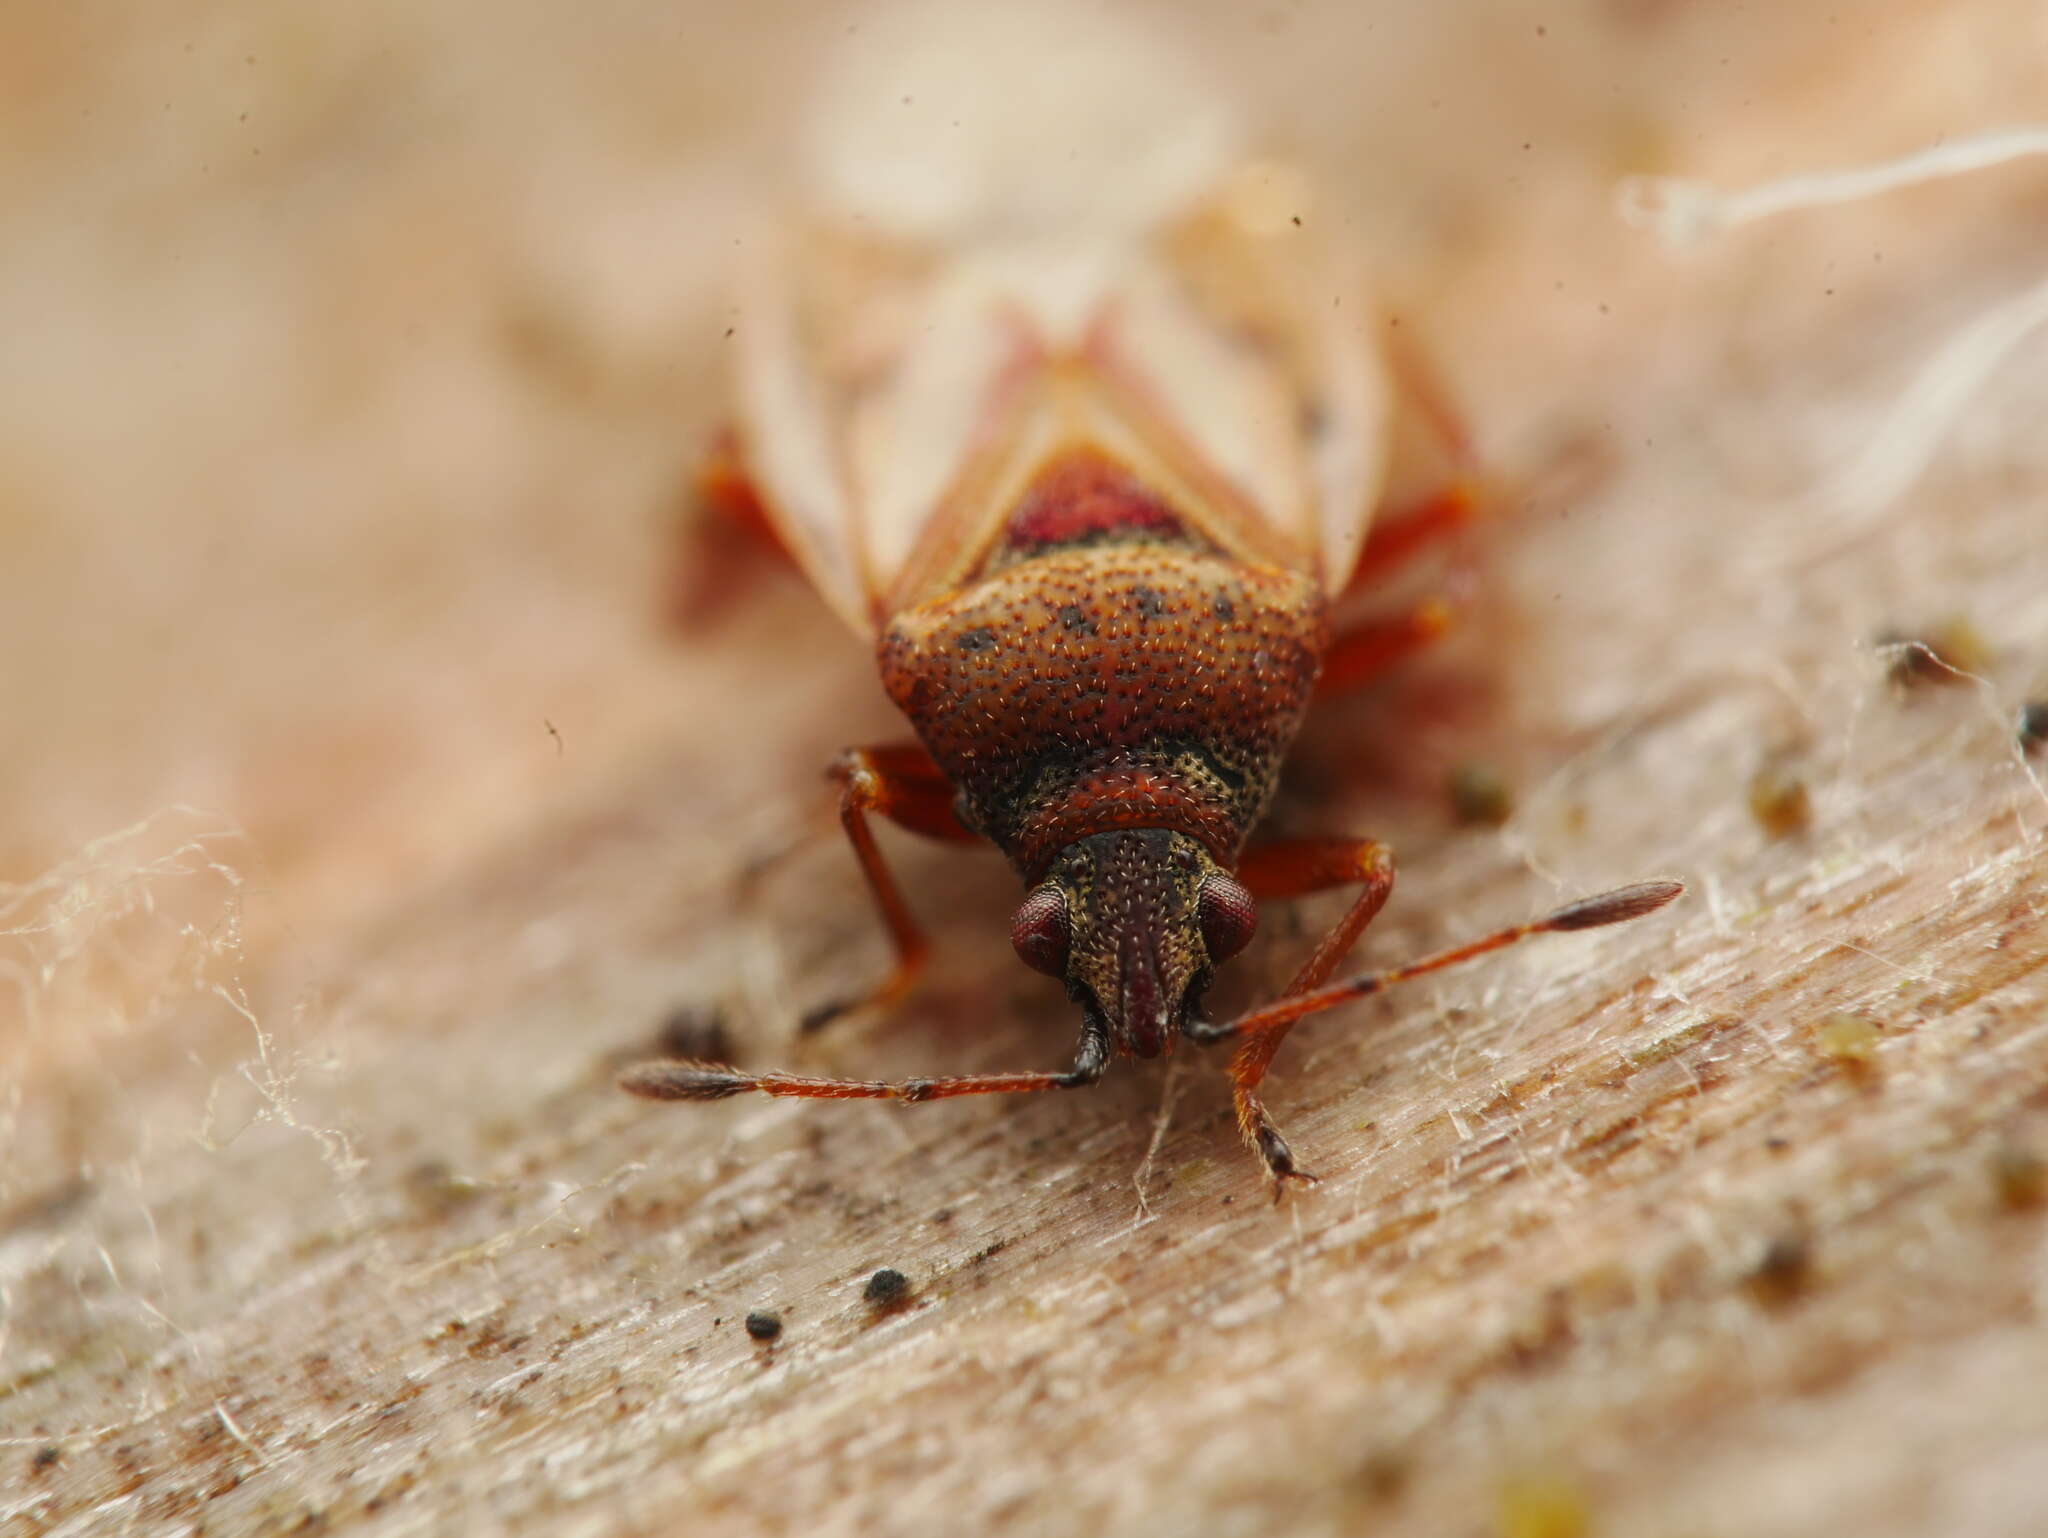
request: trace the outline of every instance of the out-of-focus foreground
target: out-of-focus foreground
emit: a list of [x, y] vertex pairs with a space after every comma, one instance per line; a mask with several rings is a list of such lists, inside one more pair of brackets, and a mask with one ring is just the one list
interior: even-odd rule
[[[2011, 720], [2048, 689], [2048, 339], [2018, 334], [2048, 275], [2048, 177], [2037, 159], [1739, 226], [1678, 250], [1616, 212], [1625, 174], [1685, 174], [1733, 187], [2048, 120], [2048, 29], [2016, 4], [1716, 7], [1657, 2], [1159, 9], [1324, 187], [1314, 208], [1373, 249], [1402, 324], [1426, 337], [1519, 498], [1490, 545], [1487, 616], [1397, 686], [1333, 712], [1305, 744], [1290, 824], [1388, 837], [1404, 878], [1365, 954], [1385, 962], [1600, 885], [1657, 874], [1689, 881], [1686, 905], [1624, 932], [1556, 940], [1303, 1028], [1279, 1062], [1269, 1099], [1322, 1187], [1270, 1208], [1204, 1061], [1042, 1104], [646, 1107], [609, 1084], [677, 1004], [716, 1005], [743, 1060], [878, 1075], [1061, 1062], [1070, 1012], [1003, 944], [1011, 884], [990, 859], [890, 843], [943, 948], [936, 977], [895, 1021], [796, 1045], [795, 1015], [880, 963], [880, 940], [818, 775], [832, 750], [896, 732], [862, 650], [792, 578], [758, 576], [686, 639], [661, 623], [688, 467], [718, 419], [727, 273], [815, 58], [887, 36], [852, 7], [275, 5], [14, 6], [0, 22], [0, 1125], [0, 1530], [155, 1531], [1085, 1531], [1968, 1535], [2034, 1534], [2047, 1503], [2048, 793]], [[1504, 832], [1453, 830], [1437, 787], [1470, 758], [1502, 763], [1521, 792]], [[1242, 992], [1283, 980], [1307, 930], [1272, 922]], [[1961, 681], [1877, 641], [1941, 630]], [[912, 1280], [893, 1309], [860, 1296], [879, 1265]], [[781, 1313], [772, 1349], [741, 1332], [751, 1309]]]

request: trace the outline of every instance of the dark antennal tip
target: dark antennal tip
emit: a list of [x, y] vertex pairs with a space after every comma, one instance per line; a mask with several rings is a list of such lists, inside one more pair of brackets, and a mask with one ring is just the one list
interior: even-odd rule
[[1550, 931], [1582, 930], [1635, 920], [1661, 908], [1683, 893], [1683, 883], [1671, 881], [1654, 881], [1624, 887], [1565, 905], [1541, 921], [1540, 928]]
[[752, 1086], [748, 1077], [722, 1066], [689, 1062], [651, 1062], [628, 1069], [617, 1080], [618, 1087], [627, 1093], [644, 1098], [668, 1101], [706, 1101], [722, 1099], [742, 1092]]

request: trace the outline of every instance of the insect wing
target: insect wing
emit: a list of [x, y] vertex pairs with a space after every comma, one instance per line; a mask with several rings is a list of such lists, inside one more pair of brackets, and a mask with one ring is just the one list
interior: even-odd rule
[[[1038, 246], [958, 249], [862, 239], [815, 228], [754, 274], [740, 353], [741, 429], [750, 469], [781, 534], [820, 591], [855, 629], [871, 634], [893, 608], [969, 571], [1039, 462], [1079, 446], [1103, 450], [1173, 493], [1192, 523], [1235, 554], [1310, 571], [1335, 590], [1354, 564], [1385, 474], [1388, 395], [1364, 290], [1286, 219], [1260, 213], [1276, 203], [1227, 188], [1208, 204], [1142, 243], [1071, 238]], [[1278, 173], [1245, 172], [1263, 186]]]
[[800, 298], [798, 265], [792, 252], [769, 243], [766, 258], [741, 281], [735, 389], [740, 450], [760, 501], [786, 548], [829, 605], [859, 631], [868, 629], [869, 616], [855, 507], [840, 439], [837, 391], [814, 351], [813, 324]]
[[1259, 162], [1232, 174], [1209, 201], [1161, 238], [1161, 264], [1130, 287], [1105, 334], [1105, 352], [1151, 403], [1162, 425], [1234, 492], [1242, 507], [1306, 555], [1307, 566], [1332, 590], [1340, 589], [1356, 562], [1386, 477], [1391, 388], [1374, 331], [1379, 320], [1357, 263], [1330, 248], [1301, 221], [1314, 202], [1307, 180], [1291, 168]]

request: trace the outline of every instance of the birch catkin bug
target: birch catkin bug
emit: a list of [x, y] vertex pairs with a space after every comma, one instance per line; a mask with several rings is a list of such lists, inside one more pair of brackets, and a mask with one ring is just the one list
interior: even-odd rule
[[[1052, 215], [1034, 201], [1028, 222], [986, 218], [887, 238], [876, 220], [813, 219], [772, 252], [757, 247], [736, 333], [738, 422], [705, 486], [738, 516], [766, 521], [827, 600], [874, 649], [883, 682], [917, 741], [849, 750], [834, 765], [844, 826], [894, 944], [895, 966], [871, 993], [807, 1021], [900, 1000], [925, 962], [927, 940], [874, 841], [874, 816], [936, 839], [991, 841], [1008, 857], [1026, 889], [1010, 934], [1022, 962], [1063, 982], [1080, 1015], [1079, 1047], [1066, 1069], [873, 1082], [660, 1061], [627, 1072], [622, 1087], [650, 1099], [715, 1100], [739, 1093], [902, 1101], [1092, 1085], [1115, 1057], [1160, 1057], [1180, 1039], [1235, 1047], [1229, 1068], [1241, 1133], [1276, 1181], [1308, 1180], [1259, 1098], [1268, 1064], [1301, 1018], [1533, 935], [1619, 923], [1654, 911], [1681, 891], [1669, 881], [1625, 887], [1388, 972], [1331, 981], [1392, 890], [1390, 851], [1368, 838], [1321, 838], [1246, 846], [1313, 699], [1373, 676], [1444, 628], [1442, 603], [1345, 630], [1332, 625], [1332, 601], [1466, 522], [1473, 498], [1462, 481], [1367, 528], [1385, 492], [1396, 391], [1370, 307], [1304, 227], [1305, 182], [1264, 164], [1211, 178], [1199, 194], [1183, 174], [1148, 203], [1130, 189]], [[1214, 974], [1251, 940], [1259, 902], [1350, 885], [1359, 895], [1274, 1003], [1225, 1023], [1203, 1020], [1197, 1007]]]

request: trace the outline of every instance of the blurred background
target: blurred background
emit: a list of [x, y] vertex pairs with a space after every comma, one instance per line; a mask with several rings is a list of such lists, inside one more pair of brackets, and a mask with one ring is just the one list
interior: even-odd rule
[[[812, 991], [752, 928], [703, 944], [759, 863], [830, 822], [819, 771], [837, 747], [895, 733], [865, 652], [792, 576], [757, 572], [700, 628], [672, 624], [692, 470], [720, 423], [732, 276], [750, 220], [803, 198], [807, 114], [825, 61], [851, 58], [881, 79], [900, 38], [877, 8], [834, 4], [171, 3], [0, 6], [0, 1309], [0, 1485], [46, 1444], [77, 1451], [119, 1383], [139, 1419], [216, 1395], [228, 1347], [192, 1345], [332, 1242], [424, 1263], [443, 1241], [393, 1239], [378, 1213], [440, 1211], [454, 1145], [507, 1194], [490, 1232], [546, 1221], [553, 1188], [686, 1146], [535, 1147], [528, 1139], [570, 1087], [623, 1126], [592, 1064], [710, 978], [777, 1013]], [[1731, 783], [1790, 716], [1832, 733], [1883, 629], [1967, 611], [1999, 641], [2004, 672], [1929, 739], [1989, 741], [2018, 699], [2042, 694], [2045, 343], [2021, 337], [1966, 408], [1893, 417], [1924, 365], [1981, 317], [2048, 281], [2048, 161], [2034, 159], [1672, 244], [1619, 211], [1625, 177], [1682, 176], [1726, 189], [1879, 160], [2048, 117], [2048, 8], [2021, 0], [1798, 0], [1766, 7], [1637, 0], [1142, 5], [1107, 5], [1119, 23], [1160, 32], [1238, 104], [1253, 146], [1309, 165], [1324, 217], [1356, 243], [1465, 406], [1483, 456], [1531, 488], [1499, 579], [1508, 649], [1490, 660], [1488, 752], [1545, 772], [1661, 684], [1737, 671], [1764, 680]], [[1698, 753], [1665, 759], [1667, 803], [1608, 807], [1597, 854], [1522, 828], [1533, 866], [1604, 878], [1694, 872], [1747, 836], [1736, 793], [1722, 822], [1692, 809]], [[870, 942], [850, 867], [829, 843], [758, 931], [815, 924], [808, 954]], [[1469, 740], [1424, 733], [1369, 825], [1428, 851], [1447, 836], [1433, 789]], [[2000, 747], [1987, 826], [2029, 827], [2029, 782]], [[942, 97], [868, 102], [911, 138], [946, 132]], [[1866, 457], [1927, 422], [1932, 484]], [[1408, 890], [1472, 897], [1499, 869], [1452, 863]], [[288, 1092], [284, 1058], [323, 1070], [324, 1122]], [[200, 1387], [140, 1386], [166, 1352]], [[1348, 740], [1319, 764], [1403, 756]], [[41, 1382], [31, 1430], [6, 1407]], [[1142, 1122], [1157, 1092], [1112, 1107]]]

